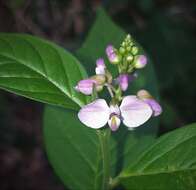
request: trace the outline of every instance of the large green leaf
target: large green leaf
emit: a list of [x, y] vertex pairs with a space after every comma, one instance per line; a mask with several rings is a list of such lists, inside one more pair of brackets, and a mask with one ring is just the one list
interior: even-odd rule
[[159, 138], [155, 143], [148, 147], [146, 151], [134, 161], [135, 162], [123, 172], [120, 174], [119, 180], [124, 184], [127, 189], [132, 189], [149, 190], [153, 189], [160, 190], [171, 190], [175, 189], [188, 190], [195, 189], [196, 185], [196, 122], [194, 124], [187, 126], [169, 133]]
[[[62, 110], [51, 107], [45, 110], [44, 128], [45, 140], [49, 158], [56, 172], [60, 177], [66, 186], [67, 186], [71, 189], [105, 189], [106, 178], [104, 177], [107, 169], [104, 165], [105, 160], [103, 151], [101, 151], [102, 141], [99, 140], [104, 136], [95, 130], [87, 127], [80, 123], [77, 118], [77, 112], [70, 112], [67, 110]], [[149, 144], [153, 142], [156, 135], [157, 120], [152, 120], [145, 125], [134, 131], [128, 131], [125, 126], [121, 126], [118, 132], [112, 133], [109, 143], [108, 151], [111, 159], [109, 163], [110, 171], [110, 176], [114, 176], [119, 173], [120, 170], [124, 168], [138, 156]], [[87, 68], [90, 74], [94, 74], [95, 60], [99, 57], [104, 55], [106, 44], [111, 43], [117, 46], [125, 36], [125, 33], [110, 20], [103, 10], [99, 10], [95, 24], [94, 24], [86, 41], [80, 50], [76, 53], [79, 59]], [[135, 90], [142, 87], [146, 87], [156, 95], [157, 93], [156, 81], [151, 62], [148, 67], [144, 70], [136, 83], [132, 86]], [[107, 62], [107, 65], [112, 72], [115, 73], [114, 67]]]
[[44, 124], [44, 134], [47, 153], [50, 160], [56, 172], [61, 179], [67, 187], [71, 189], [84, 190], [102, 189], [102, 185], [103, 181], [100, 172], [102, 169], [102, 161], [101, 146], [99, 139], [99, 135], [96, 130], [88, 128], [80, 123], [77, 117], [77, 112], [58, 108], [50, 107], [46, 107], [45, 111]]
[[[112, 73], [115, 74], [115, 66], [109, 63], [105, 55], [105, 49], [108, 44], [112, 44], [117, 47], [118, 47], [126, 35], [126, 34], [122, 29], [115, 25], [103, 10], [104, 9], [99, 9], [97, 19], [95, 23], [90, 31], [88, 36], [86, 40], [81, 49], [78, 50], [76, 54], [78, 58], [85, 66], [90, 75], [94, 73], [95, 63], [96, 59], [100, 57], [104, 57], [106, 62], [107, 66]], [[119, 131], [113, 134], [111, 140], [111, 151], [112, 157], [111, 163], [112, 175], [116, 174], [122, 169], [126, 167], [128, 163], [132, 162], [137, 154], [143, 151], [149, 143], [151, 143], [156, 135], [157, 127], [157, 119], [153, 119], [143, 126], [138, 129], [134, 131], [128, 131], [126, 127], [122, 125]], [[157, 98], [158, 92], [155, 74], [153, 68], [152, 62], [149, 61], [149, 63], [146, 68], [139, 72], [139, 76], [137, 80], [132, 84], [130, 86], [128, 93], [129, 94], [135, 93], [138, 89], [144, 88], [150, 91]]]
[[78, 81], [86, 75], [84, 70], [79, 63], [77, 59], [67, 52], [61, 48], [54, 44], [44, 40], [34, 37], [28, 35], [10, 34], [0, 34], [0, 88], [4, 89], [29, 98], [43, 102], [62, 106], [67, 108], [76, 109], [80, 106], [86, 103], [86, 98], [82, 95], [76, 92], [73, 87], [75, 86]]

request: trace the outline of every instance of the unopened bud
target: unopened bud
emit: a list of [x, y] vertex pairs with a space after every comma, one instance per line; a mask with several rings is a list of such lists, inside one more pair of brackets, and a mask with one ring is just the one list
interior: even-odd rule
[[77, 85], [76, 87], [75, 85], [75, 88], [77, 91], [82, 93], [86, 95], [91, 95], [93, 92], [93, 88], [94, 84], [96, 87], [97, 83], [95, 80], [91, 79], [85, 79], [80, 81], [79, 81]]
[[120, 46], [119, 52], [122, 54], [126, 53], [125, 52], [125, 48], [121, 47]]
[[146, 66], [147, 62], [147, 59], [145, 55], [140, 55], [136, 57], [134, 63], [134, 65], [136, 69], [140, 69]]
[[103, 59], [102, 58], [98, 58], [100, 59], [97, 59], [96, 64], [95, 72], [98, 76], [100, 74], [104, 75], [105, 73], [105, 69], [106, 67]]
[[132, 55], [128, 55], [126, 58], [127, 62], [129, 62], [129, 63], [133, 60], [133, 56]]
[[110, 62], [114, 64], [118, 64], [120, 62], [121, 58], [121, 56], [117, 54], [117, 53], [113, 46], [112, 45], [108, 45], [106, 49], [106, 53], [108, 58]]
[[118, 80], [117, 78], [120, 87], [122, 91], [126, 91], [128, 87], [129, 83], [129, 75], [127, 74], [121, 74], [118, 78]]
[[147, 90], [141, 89], [143, 90], [139, 90], [137, 93], [137, 96], [141, 99], [149, 99], [153, 98]]
[[137, 54], [139, 51], [138, 47], [134, 46], [133, 46], [131, 50], [131, 51], [133, 55], [137, 55]]

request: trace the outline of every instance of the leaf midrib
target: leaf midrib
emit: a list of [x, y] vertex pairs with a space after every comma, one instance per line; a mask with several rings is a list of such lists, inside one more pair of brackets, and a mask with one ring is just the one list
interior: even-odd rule
[[[0, 53], [0, 55], [1, 55], [16, 62], [16, 63], [21, 64], [27, 68], [35, 72], [41, 76], [41, 77], [47, 81], [48, 81], [61, 92], [65, 95], [69, 97], [70, 99], [71, 97], [72, 99], [72, 95], [66, 92], [66, 90], [61, 88], [58, 84], [55, 83], [55, 81], [53, 81], [48, 77], [46, 76], [42, 73], [36, 69], [32, 67], [31, 67], [28, 65], [24, 64], [22, 60], [20, 59], [18, 59], [18, 60], [11, 56], [6, 54]], [[73, 101], [80, 106], [82, 105], [77, 102], [79, 101], [75, 102], [77, 101]], [[77, 98], [73, 98], [74, 99], [75, 99]]]

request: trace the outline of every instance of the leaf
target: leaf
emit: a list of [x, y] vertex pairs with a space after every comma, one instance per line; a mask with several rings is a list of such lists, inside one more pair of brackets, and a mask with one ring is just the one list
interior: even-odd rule
[[[103, 9], [99, 9], [97, 14], [97, 19], [95, 23], [90, 31], [88, 36], [86, 40], [81, 49], [77, 51], [76, 55], [80, 61], [84, 64], [90, 76], [94, 73], [95, 63], [96, 59], [100, 57], [104, 57], [106, 62], [107, 68], [115, 75], [116, 71], [115, 66], [109, 63], [105, 55], [105, 49], [108, 44], [112, 44], [117, 47], [118, 47], [126, 35], [124, 31], [113, 23]], [[112, 134], [111, 145], [111, 154], [112, 162], [111, 160], [112, 174], [113, 176], [117, 174], [121, 169], [126, 168], [127, 164], [131, 162], [135, 157], [137, 153], [144, 150], [147, 145], [152, 142], [156, 135], [158, 123], [158, 119], [152, 119], [144, 125], [138, 129], [134, 131], [128, 131], [126, 127], [121, 124], [120, 130]], [[148, 90], [156, 97], [158, 96], [158, 92], [155, 74], [151, 60], [146, 68], [139, 72], [139, 76], [130, 87], [127, 94], [131, 94], [136, 93], [138, 89], [144, 88]], [[143, 53], [143, 50], [140, 52]]]
[[77, 112], [68, 110], [51, 107], [47, 106], [45, 110], [44, 123], [44, 137], [48, 156], [56, 172], [61, 179], [68, 188], [72, 189], [85, 190], [98, 189], [96, 190], [102, 189], [102, 175], [100, 175], [102, 160], [102, 156], [100, 146], [99, 138], [96, 130], [87, 127], [81, 124], [77, 117]]
[[28, 35], [12, 34], [0, 34], [0, 88], [32, 99], [46, 103], [57, 105], [72, 109], [78, 109], [78, 107], [86, 103], [86, 98], [74, 90], [74, 87], [78, 81], [86, 76], [85, 72], [76, 58], [61, 48], [54, 44], [44, 40], [34, 37]]
[[156, 140], [156, 142], [149, 147], [147, 149], [142, 155], [137, 158], [133, 164], [124, 171], [120, 175], [119, 179], [126, 188], [127, 189], [138, 189], [143, 190], [152, 189], [163, 190], [167, 189], [168, 190], [179, 189], [184, 190], [191, 189], [195, 189], [196, 185], [196, 123], [189, 125], [182, 128], [169, 133], [163, 136]]

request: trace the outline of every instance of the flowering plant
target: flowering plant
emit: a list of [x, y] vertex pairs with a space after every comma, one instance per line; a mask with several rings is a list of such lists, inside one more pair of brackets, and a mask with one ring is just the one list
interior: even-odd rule
[[[161, 107], [146, 90], [142, 90], [138, 91], [137, 96], [131, 95], [123, 97], [123, 92], [127, 90], [130, 82], [137, 76], [136, 71], [145, 67], [147, 63], [147, 59], [145, 55], [138, 55], [139, 49], [132, 40], [130, 35], [127, 36], [120, 46], [119, 50], [115, 49], [112, 45], [108, 45], [106, 49], [106, 53], [110, 63], [117, 67], [118, 69], [119, 76], [116, 78], [113, 77], [107, 68], [102, 57], [98, 59], [97, 58], [95, 72], [97, 74], [87, 79], [80, 80], [75, 88], [75, 89], [80, 92], [86, 95], [92, 95], [93, 100], [95, 98], [91, 103], [86, 105], [79, 111], [78, 116], [81, 122], [87, 126], [93, 128], [98, 129], [104, 126], [107, 122], [112, 131], [115, 131], [119, 128], [121, 121], [130, 129], [132, 129], [141, 125], [145, 122], [152, 116], [158, 116], [162, 111]], [[104, 99], [99, 99], [97, 93], [103, 90], [103, 87], [106, 87], [111, 97], [110, 105], [109, 107]], [[119, 107], [120, 101], [121, 105]]]
[[[148, 190], [152, 189], [167, 190], [180, 189], [184, 190], [196, 188], [196, 165], [196, 124], [192, 124], [173, 131], [160, 137], [157, 135], [159, 119], [162, 109], [158, 102], [151, 96], [147, 89], [157, 98], [158, 92], [156, 79], [152, 63], [139, 46], [130, 35], [126, 36], [124, 32], [112, 22], [104, 11], [100, 9], [95, 23], [82, 47], [72, 55], [64, 49], [53, 43], [33, 36], [21, 34], [0, 34], [0, 88], [45, 104], [43, 124], [43, 137], [48, 157], [56, 173], [68, 189], [81, 190], [136, 189]], [[146, 122], [151, 116], [156, 117]], [[123, 123], [126, 127], [119, 127]], [[105, 50], [107, 58], [103, 55]], [[87, 70], [91, 77], [87, 76]], [[114, 46], [108, 44], [112, 42]], [[114, 48], [120, 45], [118, 49]], [[106, 127], [107, 122], [109, 127]]]

